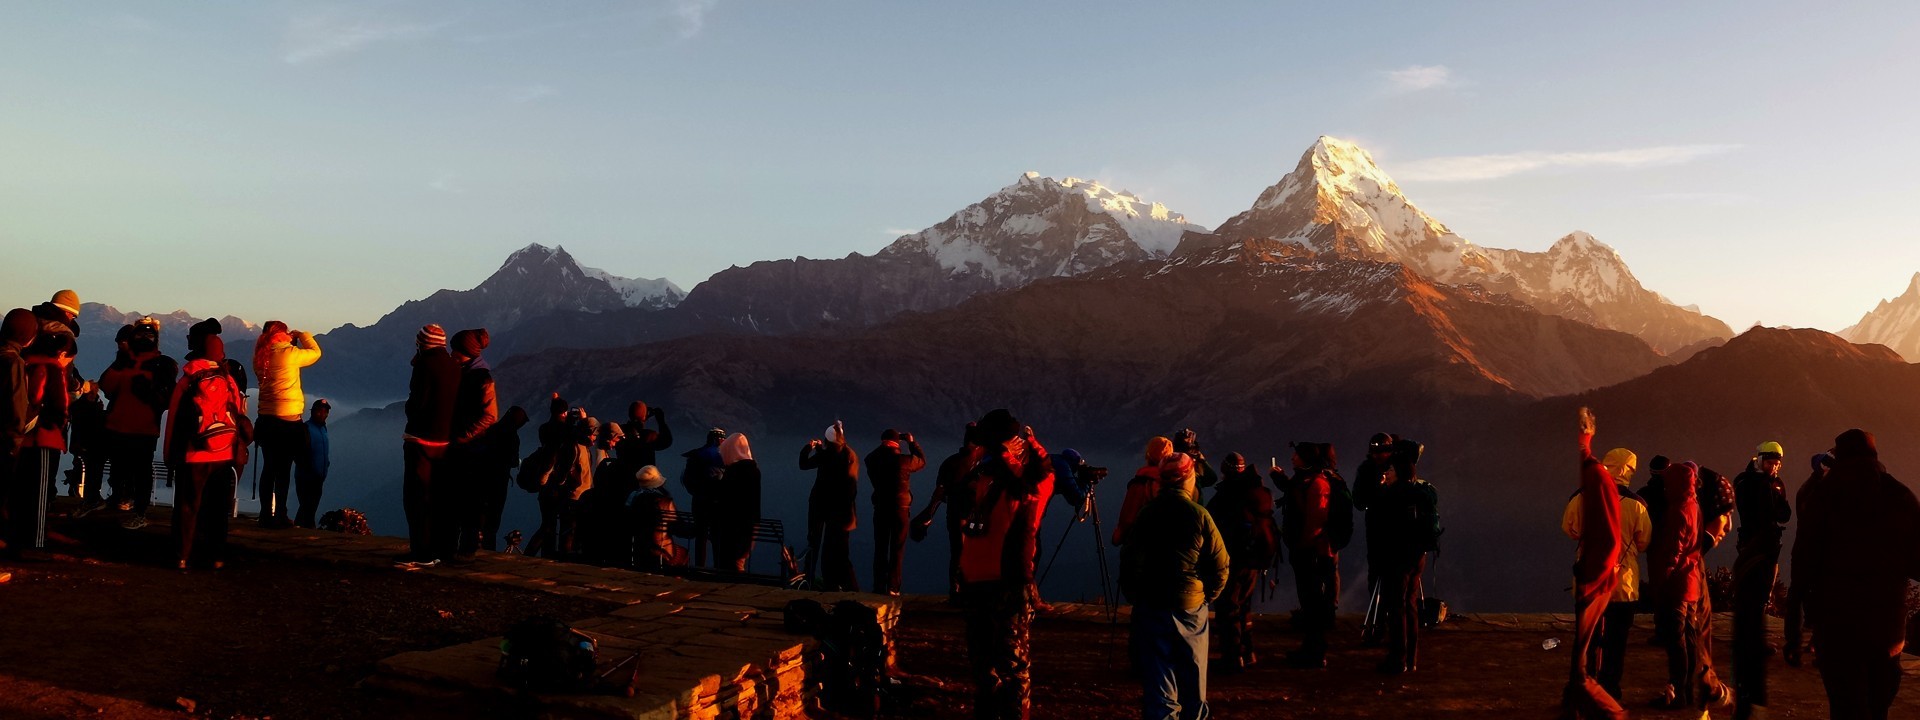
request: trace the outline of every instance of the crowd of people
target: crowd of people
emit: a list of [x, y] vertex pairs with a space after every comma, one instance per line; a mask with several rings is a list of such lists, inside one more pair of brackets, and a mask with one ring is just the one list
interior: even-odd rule
[[[1852, 429], [1811, 460], [1811, 475], [1792, 503], [1780, 477], [1786, 453], [1776, 441], [1760, 444], [1745, 470], [1732, 479], [1692, 462], [1653, 457], [1646, 486], [1631, 490], [1639, 458], [1625, 447], [1593, 455], [1594, 419], [1583, 408], [1578, 438], [1580, 483], [1562, 515], [1562, 528], [1576, 543], [1572, 664], [1563, 707], [1573, 716], [1621, 718], [1625, 651], [1637, 611], [1651, 608], [1655, 643], [1666, 648], [1669, 681], [1654, 703], [1668, 709], [1734, 706], [1736, 718], [1764, 717], [1767, 703], [1765, 618], [1774, 600], [1784, 527], [1798, 515], [1784, 661], [1798, 665], [1809, 628], [1835, 718], [1885, 718], [1899, 681], [1907, 580], [1920, 576], [1920, 502], [1881, 466], [1872, 434]], [[1109, 540], [1120, 549], [1118, 588], [1131, 605], [1128, 647], [1146, 718], [1205, 718], [1210, 638], [1219, 634], [1225, 673], [1260, 663], [1250, 611], [1285, 557], [1293, 568], [1300, 645], [1284, 655], [1294, 668], [1325, 669], [1341, 585], [1340, 558], [1364, 517], [1370, 604], [1360, 642], [1385, 645], [1382, 674], [1417, 672], [1422, 626], [1436, 621], [1421, 579], [1442, 535], [1436, 488], [1419, 473], [1422, 444], [1387, 433], [1373, 435], [1349, 486], [1330, 442], [1292, 442], [1286, 467], [1271, 461], [1264, 476], [1239, 452], [1214, 467], [1191, 429], [1148, 440]], [[327, 400], [306, 404], [300, 371], [322, 359], [314, 337], [275, 320], [263, 326], [248, 364], [228, 356], [217, 320], [192, 325], [184, 359], [161, 353], [159, 323], [146, 317], [118, 329], [116, 358], [97, 380], [76, 370], [79, 298], [65, 289], [32, 309], [13, 309], [0, 324], [0, 496], [7, 558], [30, 559], [45, 549], [47, 513], [63, 454], [71, 453], [75, 516], [122, 511], [126, 529], [144, 527], [158, 451], [174, 487], [172, 531], [179, 569], [222, 567], [242, 469], [259, 448], [262, 528], [313, 527], [328, 469]], [[521, 406], [500, 410], [483, 327], [449, 334], [432, 323], [417, 333], [402, 438], [402, 487], [409, 544], [395, 564], [410, 569], [462, 562], [500, 546], [501, 515], [512, 486], [537, 495], [541, 521], [523, 551], [548, 558], [651, 571], [689, 567], [744, 574], [762, 521], [760, 468], [745, 435], [715, 428], [682, 457], [683, 512], [661, 467], [675, 440], [664, 409], [635, 400], [623, 422], [602, 422], [554, 393], [532, 451], [522, 455], [519, 432], [532, 420]], [[796, 468], [816, 473], [808, 500], [805, 565], [783, 552], [780, 573], [825, 590], [859, 590], [851, 550], [863, 464], [870, 485], [874, 592], [899, 595], [908, 541], [922, 541], [944, 508], [949, 599], [963, 608], [979, 718], [1026, 718], [1030, 707], [1030, 629], [1040, 599], [1035, 578], [1041, 520], [1053, 498], [1097, 522], [1095, 487], [1108, 473], [1069, 449], [1051, 454], [1030, 427], [1002, 408], [966, 425], [959, 448], [939, 463], [931, 499], [915, 514], [911, 479], [929, 463], [914, 434], [887, 428], [863, 460], [838, 420], [801, 448]], [[1704, 557], [1728, 536], [1739, 517], [1733, 576], [1733, 683], [1722, 683], [1711, 667], [1712, 610]], [[254, 408], [248, 408], [249, 366], [259, 385]], [[506, 537], [508, 553], [521, 549], [517, 530]]]
[[[1564, 706], [1570, 715], [1586, 718], [1626, 718], [1621, 683], [1629, 633], [1639, 608], [1652, 609], [1654, 642], [1666, 649], [1668, 682], [1653, 698], [1656, 708], [1700, 710], [1733, 706], [1735, 719], [1768, 717], [1767, 663], [1776, 650], [1767, 642], [1766, 616], [1778, 599], [1775, 590], [1785, 527], [1799, 510], [1790, 586], [1783, 603], [1787, 629], [1782, 658], [1793, 667], [1801, 664], [1806, 629], [1810, 628], [1833, 719], [1886, 719], [1902, 674], [1897, 659], [1905, 644], [1907, 584], [1920, 575], [1920, 500], [1884, 470], [1873, 435], [1857, 428], [1837, 436], [1831, 449], [1810, 457], [1811, 474], [1790, 503], [1781, 474], [1787, 451], [1776, 441], [1761, 442], [1743, 471], [1732, 479], [1694, 462], [1655, 456], [1648, 464], [1650, 480], [1637, 492], [1629, 488], [1639, 462], [1632, 450], [1617, 447], [1597, 459], [1592, 452], [1595, 418], [1583, 407], [1579, 427], [1580, 487], [1564, 509], [1563, 530], [1578, 543], [1574, 571], [1576, 633]], [[1722, 682], [1712, 663], [1713, 612], [1705, 555], [1724, 541], [1737, 514], [1739, 523], [1731, 587], [1733, 683]], [[1648, 558], [1643, 576], [1639, 556], [1643, 550]]]

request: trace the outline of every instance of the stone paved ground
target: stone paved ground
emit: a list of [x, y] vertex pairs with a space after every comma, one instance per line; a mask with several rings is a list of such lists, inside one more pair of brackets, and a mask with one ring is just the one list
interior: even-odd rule
[[[623, 606], [609, 615], [574, 624], [598, 641], [603, 667], [633, 655], [640, 667], [632, 698], [609, 695], [557, 695], [540, 699], [555, 716], [634, 718], [781, 718], [802, 716], [808, 699], [806, 657], [814, 642], [782, 631], [782, 610], [791, 599], [810, 598], [828, 606], [850, 598], [880, 609], [882, 624], [890, 628], [898, 617], [898, 603], [877, 595], [794, 591], [750, 584], [724, 584], [565, 563], [518, 555], [482, 553], [473, 562], [405, 572], [514, 587], [617, 603]], [[505, 692], [494, 677], [500, 638], [490, 638], [438, 650], [404, 653], [381, 662], [372, 684], [391, 691], [429, 696], [452, 693], [468, 697]], [[393, 557], [405, 550], [406, 540], [295, 529], [270, 531], [236, 521], [231, 542], [249, 550], [336, 564], [390, 566]]]

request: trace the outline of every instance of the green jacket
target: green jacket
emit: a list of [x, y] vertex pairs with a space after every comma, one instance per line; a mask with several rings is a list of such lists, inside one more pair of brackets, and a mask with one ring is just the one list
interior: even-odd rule
[[1212, 602], [1221, 592], [1228, 578], [1230, 559], [1220, 532], [1208, 512], [1177, 489], [1168, 488], [1163, 490], [1145, 505], [1128, 531], [1121, 550], [1120, 585], [1128, 600], [1137, 607], [1174, 608], [1190, 611]]

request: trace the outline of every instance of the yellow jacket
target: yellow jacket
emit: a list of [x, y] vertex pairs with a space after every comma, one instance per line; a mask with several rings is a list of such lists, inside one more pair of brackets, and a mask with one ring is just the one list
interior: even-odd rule
[[298, 421], [305, 412], [305, 401], [301, 385], [300, 369], [313, 365], [321, 358], [321, 349], [309, 333], [296, 332], [291, 335], [291, 342], [279, 342], [264, 345], [257, 350], [254, 357], [254, 371], [258, 380], [259, 390], [257, 405], [259, 417], [269, 416]]
[[[1615, 572], [1620, 582], [1610, 600], [1618, 602], [1633, 602], [1639, 600], [1641, 572], [1639, 557], [1651, 541], [1652, 521], [1644, 503], [1636, 497], [1623, 494], [1619, 497], [1622, 549]], [[1582, 517], [1580, 496], [1576, 495], [1567, 503], [1562, 520], [1562, 531], [1577, 542], [1580, 536]]]

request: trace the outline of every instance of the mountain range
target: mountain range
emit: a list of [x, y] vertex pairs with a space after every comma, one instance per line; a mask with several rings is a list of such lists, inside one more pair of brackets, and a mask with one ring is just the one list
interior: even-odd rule
[[1902, 295], [1882, 301], [1856, 324], [1841, 331], [1838, 335], [1852, 342], [1881, 344], [1891, 349], [1910, 361], [1920, 361], [1920, 273], [1916, 273]]

